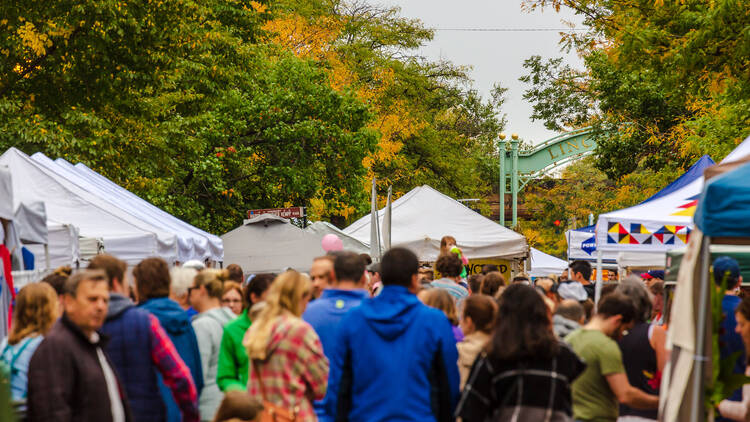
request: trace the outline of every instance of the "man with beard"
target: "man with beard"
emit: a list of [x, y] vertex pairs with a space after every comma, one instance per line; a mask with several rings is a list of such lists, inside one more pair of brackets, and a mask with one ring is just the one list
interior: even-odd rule
[[616, 341], [621, 337], [624, 331], [632, 327], [636, 310], [631, 299], [617, 291], [607, 296], [600, 301], [597, 314], [592, 317], [589, 323], [568, 335], [565, 339], [579, 356], [587, 365], [586, 370], [572, 384], [573, 411], [575, 421], [616, 421], [618, 417], [618, 403], [639, 409], [655, 409], [658, 405], [658, 396], [646, 393], [630, 385], [623, 364], [621, 351]]

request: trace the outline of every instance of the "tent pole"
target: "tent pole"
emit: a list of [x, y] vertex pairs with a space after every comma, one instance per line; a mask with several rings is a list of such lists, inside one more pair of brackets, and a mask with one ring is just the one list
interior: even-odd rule
[[709, 278], [710, 258], [710, 244], [711, 240], [709, 236], [705, 236], [702, 240], [701, 251], [701, 264], [700, 289], [698, 307], [698, 315], [696, 339], [694, 355], [691, 410], [690, 414], [691, 422], [698, 422], [704, 420], [704, 379], [703, 371], [705, 363], [708, 358], [702, 354], [705, 354], [706, 324], [707, 311], [709, 304], [709, 297], [710, 293], [709, 288], [710, 282]]
[[595, 297], [595, 305], [599, 305], [598, 304], [600, 298], [603, 281], [602, 272], [602, 268], [603, 262], [602, 264], [603, 254], [601, 249], [597, 249], [596, 268], [596, 274]]
[[49, 250], [48, 244], [45, 243], [44, 246], [45, 260], [46, 270], [50, 271], [50, 266], [51, 266]]

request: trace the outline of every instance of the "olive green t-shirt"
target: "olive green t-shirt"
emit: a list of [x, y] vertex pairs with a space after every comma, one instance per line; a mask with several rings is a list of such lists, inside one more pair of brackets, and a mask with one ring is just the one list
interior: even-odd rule
[[570, 333], [565, 339], [576, 353], [587, 365], [586, 370], [572, 383], [572, 394], [574, 419], [586, 421], [615, 421], [618, 416], [618, 402], [605, 377], [607, 375], [625, 372], [622, 360], [621, 352], [617, 343], [599, 330], [590, 330], [581, 328]]

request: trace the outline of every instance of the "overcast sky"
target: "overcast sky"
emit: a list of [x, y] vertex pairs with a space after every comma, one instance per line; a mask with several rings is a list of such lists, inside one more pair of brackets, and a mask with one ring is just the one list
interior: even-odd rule
[[[474, 86], [484, 97], [488, 96], [493, 84], [497, 83], [508, 89], [504, 109], [508, 122], [506, 129], [507, 134], [515, 132], [532, 143], [539, 143], [558, 134], [544, 128], [542, 122], [531, 120], [532, 107], [521, 98], [527, 86], [517, 79], [524, 74], [523, 61], [533, 55], [540, 55], [544, 58], [563, 56], [569, 64], [582, 68], [582, 62], [574, 53], [562, 54], [558, 43], [560, 34], [556, 31], [540, 32], [484, 32], [436, 31], [434, 40], [422, 48], [421, 54], [430, 59], [446, 59], [458, 65], [470, 66]], [[521, 10], [521, 0], [463, 0], [459, 2], [452, 0], [369, 0], [374, 4], [401, 6], [403, 16], [420, 19], [429, 28], [506, 28], [513, 29], [536, 28], [566, 28], [562, 20], [576, 23], [576, 28], [582, 28], [581, 19], [565, 9], [559, 14], [550, 9], [543, 12], [528, 13]]]

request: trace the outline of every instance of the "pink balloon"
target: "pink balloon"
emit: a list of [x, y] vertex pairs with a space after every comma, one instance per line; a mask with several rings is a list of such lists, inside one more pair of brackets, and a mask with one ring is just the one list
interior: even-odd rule
[[321, 244], [322, 248], [327, 252], [343, 250], [343, 242], [337, 235], [333, 234], [326, 234], [322, 239]]

